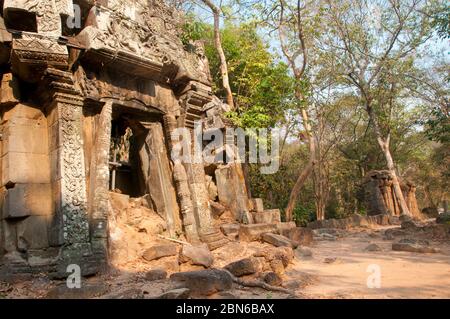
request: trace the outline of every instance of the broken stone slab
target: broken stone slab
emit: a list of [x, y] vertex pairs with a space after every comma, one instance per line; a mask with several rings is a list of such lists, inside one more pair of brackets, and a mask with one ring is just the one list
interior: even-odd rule
[[392, 250], [395, 251], [400, 251], [418, 253], [441, 253], [440, 249], [436, 248], [429, 247], [417, 244], [403, 243], [393, 243], [392, 246]]
[[156, 245], [149, 248], [144, 252], [143, 257], [145, 260], [150, 261], [159, 259], [164, 257], [168, 257], [177, 255], [177, 245], [173, 244], [163, 244], [161, 245]]
[[203, 267], [208, 268], [212, 266], [214, 262], [214, 257], [209, 249], [207, 243], [202, 245], [195, 246], [191, 245], [183, 245], [183, 246], [180, 252], [180, 262], [184, 263], [188, 262], [193, 265], [198, 265]]
[[145, 275], [145, 279], [148, 281], [153, 281], [162, 280], [167, 278], [167, 271], [161, 268], [159, 268], [157, 269], [151, 270], [146, 273]]
[[288, 247], [295, 248], [299, 245], [296, 243], [285, 237], [284, 236], [271, 233], [266, 233], [262, 235], [263, 242], [264, 241], [276, 247]]
[[238, 224], [224, 224], [220, 226], [220, 228], [223, 234], [227, 236], [236, 234], [236, 235], [238, 234], [240, 229], [240, 225]]
[[180, 284], [185, 288], [190, 289], [192, 296], [209, 296], [213, 294], [218, 292], [230, 290], [232, 288], [233, 282], [232, 278], [229, 273], [223, 270], [215, 269], [196, 271], [175, 273], [170, 276], [170, 279]]
[[249, 257], [235, 262], [233, 262], [224, 267], [227, 270], [235, 276], [238, 277], [246, 276], [247, 275], [251, 275], [259, 272], [263, 270], [263, 266], [258, 258], [253, 257]]
[[365, 248], [365, 251], [375, 252], [376, 251], [380, 251], [382, 250], [380, 246], [376, 244], [373, 243], [369, 245]]
[[261, 240], [261, 236], [265, 233], [276, 233], [278, 230], [276, 225], [274, 224], [253, 224], [249, 225], [241, 225], [239, 231], [239, 239], [243, 241], [250, 241], [248, 242]]

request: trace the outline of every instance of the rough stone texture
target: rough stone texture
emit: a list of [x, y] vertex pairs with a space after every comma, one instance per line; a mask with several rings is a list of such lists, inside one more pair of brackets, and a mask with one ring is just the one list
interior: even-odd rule
[[295, 248], [299, 245], [298, 244], [285, 237], [284, 236], [271, 233], [266, 233], [262, 235], [263, 242], [264, 241], [276, 247], [288, 247]]
[[241, 277], [247, 275], [251, 275], [259, 272], [262, 271], [263, 267], [259, 259], [254, 257], [250, 257], [250, 258], [241, 259], [241, 260], [234, 262], [231, 263], [224, 267], [226, 269], [235, 276], [237, 277]]
[[195, 271], [189, 272], [184, 272], [178, 273], [171, 275], [170, 279], [179, 283], [184, 287], [190, 289], [191, 295], [196, 296], [209, 296], [215, 293], [228, 290], [232, 288], [233, 282], [231, 277], [226, 271], [215, 269], [209, 270]]
[[240, 165], [234, 164], [230, 164], [219, 168], [215, 171], [220, 203], [222, 204], [233, 212], [234, 216], [237, 221], [251, 223], [248, 216], [250, 210], [247, 190], [245, 186], [245, 179]]
[[[91, 275], [107, 268], [114, 237], [110, 207], [128, 210], [129, 196], [148, 198], [147, 208], [160, 214], [171, 237], [182, 235], [191, 243], [206, 243], [211, 250], [229, 242], [216, 226], [211, 215], [220, 216], [224, 210], [209, 202], [218, 198], [221, 204], [232, 211], [236, 220], [248, 224], [254, 222], [249, 206], [259, 213], [264, 210], [262, 200], [255, 199], [250, 206], [241, 165], [233, 163], [221, 166], [210, 177], [205, 174], [204, 162], [185, 163], [171, 156], [178, 143], [173, 130], [183, 127], [196, 130], [195, 120], [206, 120], [200, 130], [211, 128], [224, 130], [230, 123], [222, 115], [229, 107], [212, 94], [211, 76], [203, 46], [198, 40], [186, 46], [181, 39], [181, 14], [161, 0], [136, 0], [86, 1], [52, 0], [39, 1], [23, 0], [4, 0], [0, 27], [0, 65], [4, 71], [0, 86], [1, 175], [0, 254], [4, 255], [9, 272], [44, 272], [55, 278], [66, 278], [68, 264], [79, 264], [83, 275]], [[110, 194], [110, 174], [114, 166], [128, 170], [136, 190], [119, 188], [122, 194]], [[116, 146], [117, 131], [132, 129], [129, 157], [138, 160], [118, 163], [112, 151]], [[74, 3], [81, 4], [81, 25], [72, 28], [74, 9]], [[171, 247], [157, 252], [150, 249], [144, 254], [150, 259], [163, 255], [174, 255]], [[158, 234], [147, 222], [132, 225], [147, 235]], [[256, 230], [244, 232], [252, 240], [261, 238]], [[272, 222], [280, 222], [279, 212], [273, 211]], [[187, 146], [190, 151], [195, 147], [195, 142]], [[277, 231], [271, 226], [267, 226], [267, 231]], [[132, 238], [121, 238], [124, 243]]]
[[206, 244], [200, 246], [184, 245], [183, 246], [180, 252], [180, 262], [188, 262], [193, 265], [198, 265], [203, 267], [208, 268], [212, 266], [214, 262], [214, 257]]
[[[371, 171], [366, 177], [363, 182], [363, 187], [365, 191], [365, 196], [368, 215], [389, 215], [400, 216], [400, 208], [395, 196], [394, 191], [391, 173], [385, 170], [380, 171]], [[416, 186], [412, 183], [408, 181], [406, 182], [400, 181], [400, 185], [408, 207], [413, 217], [420, 218], [421, 214], [418, 208], [416, 197], [415, 195], [416, 191]]]
[[275, 286], [281, 286], [283, 282], [282, 278], [276, 273], [274, 272], [268, 272], [262, 275], [262, 277], [264, 282], [270, 285]]
[[162, 269], [156, 269], [148, 271], [145, 275], [145, 279], [148, 281], [155, 281], [165, 279], [167, 278], [167, 274], [166, 270]]
[[149, 248], [143, 253], [143, 258], [148, 261], [150, 261], [158, 259], [165, 257], [174, 256], [177, 254], [177, 246], [174, 244], [165, 244], [163, 245], [156, 245]]
[[237, 224], [222, 224], [220, 228], [223, 233], [228, 236], [229, 235], [238, 234], [240, 229], [241, 225]]
[[298, 244], [299, 245], [306, 246], [310, 246], [313, 242], [313, 232], [311, 229], [302, 227], [296, 227], [283, 231], [281, 231], [281, 234], [287, 237], [292, 241]]
[[261, 236], [265, 233], [276, 233], [277, 231], [277, 226], [273, 224], [253, 224], [251, 225], [241, 225], [239, 231], [239, 239], [243, 241], [254, 241], [261, 240]]
[[176, 234], [181, 232], [181, 221], [179, 217], [179, 209], [175, 189], [172, 183], [171, 172], [164, 136], [161, 123], [149, 123], [144, 126], [148, 131], [144, 134], [142, 147], [139, 151], [141, 162], [141, 168], [144, 180], [147, 186], [153, 204], [157, 213], [161, 215], [167, 223], [170, 236], [174, 237]]

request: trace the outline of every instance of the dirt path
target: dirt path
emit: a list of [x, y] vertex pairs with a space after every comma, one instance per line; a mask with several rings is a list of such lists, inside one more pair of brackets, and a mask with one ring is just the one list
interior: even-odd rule
[[[312, 247], [313, 257], [296, 263], [288, 273], [292, 279], [302, 274], [308, 274], [315, 278], [315, 282], [300, 291], [308, 298], [450, 298], [450, 247], [449, 243], [444, 244], [432, 243], [433, 246], [441, 248], [443, 253], [435, 254], [422, 254], [392, 251], [392, 242], [383, 240], [380, 231], [371, 234], [362, 232], [350, 234], [350, 236], [333, 241], [319, 241]], [[367, 279], [372, 273], [369, 269], [376, 269], [378, 265], [381, 275], [381, 287], [372, 289], [367, 288]], [[379, 245], [382, 250], [374, 252], [365, 251], [366, 247], [372, 243]], [[327, 258], [336, 258], [335, 262], [328, 264], [323, 261]]]

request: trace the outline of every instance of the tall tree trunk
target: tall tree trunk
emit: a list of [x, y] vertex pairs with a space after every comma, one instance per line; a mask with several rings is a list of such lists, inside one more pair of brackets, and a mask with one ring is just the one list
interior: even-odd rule
[[372, 121], [377, 141], [382, 151], [387, 163], [387, 167], [392, 177], [393, 181], [394, 193], [398, 204], [400, 208], [401, 214], [403, 214], [411, 216], [411, 214], [405, 199], [396, 173], [394, 161], [391, 154], [390, 149], [390, 135], [385, 139], [383, 138], [377, 117], [373, 110], [372, 105], [370, 105], [370, 102], [366, 101], [366, 109], [370, 119]]
[[[307, 164], [303, 169], [298, 178], [291, 192], [285, 215], [286, 217], [286, 221], [293, 221], [293, 211], [297, 203], [298, 197], [303, 186], [306, 180], [312, 172], [316, 163], [316, 147], [314, 139], [311, 133], [311, 127], [308, 114], [305, 108], [302, 108], [302, 113], [303, 125], [308, 139], [310, 156], [309, 160]], [[297, 98], [301, 101], [303, 97], [299, 94], [297, 94]]]
[[226, 58], [222, 45], [221, 41], [220, 28], [220, 10], [212, 1], [208, 0], [202, 0], [211, 10], [213, 14], [214, 18], [214, 37], [215, 45], [220, 61], [220, 68], [222, 80], [222, 84], [226, 94], [227, 103], [233, 111], [235, 108], [233, 97], [229, 80], [229, 76]]

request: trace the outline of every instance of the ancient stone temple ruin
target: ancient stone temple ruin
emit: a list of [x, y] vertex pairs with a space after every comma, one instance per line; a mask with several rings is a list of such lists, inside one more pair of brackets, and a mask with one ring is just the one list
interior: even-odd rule
[[[363, 185], [365, 193], [365, 199], [367, 211], [367, 214], [371, 216], [380, 215], [380, 214], [384, 215], [401, 216], [401, 210], [395, 195], [393, 186], [392, 177], [389, 171], [384, 170], [382, 171], [373, 171], [368, 174], [364, 180]], [[416, 198], [416, 186], [411, 182], [400, 181], [400, 185], [409, 210], [413, 217], [419, 218], [421, 214], [419, 210]]]
[[204, 167], [204, 163], [187, 163], [172, 160], [170, 154], [175, 142], [171, 134], [178, 126], [194, 130], [194, 121], [202, 119], [207, 123], [203, 128], [225, 128], [220, 115], [226, 107], [212, 93], [208, 63], [200, 43], [182, 43], [179, 36], [178, 14], [160, 0], [5, 0], [0, 2], [2, 15], [0, 21], [0, 62], [2, 73], [0, 99], [1, 161], [0, 268], [1, 272], [45, 272], [58, 277], [66, 277], [67, 265], [79, 264], [84, 275], [93, 274], [103, 269], [108, 263], [110, 190], [134, 197], [146, 197], [151, 205], [164, 219], [171, 235], [183, 234], [188, 242], [204, 242], [213, 250], [228, 241], [212, 222], [212, 204], [209, 190], [211, 182], [218, 187], [218, 202], [229, 205], [238, 220], [245, 219], [251, 209], [240, 166], [235, 164]]

